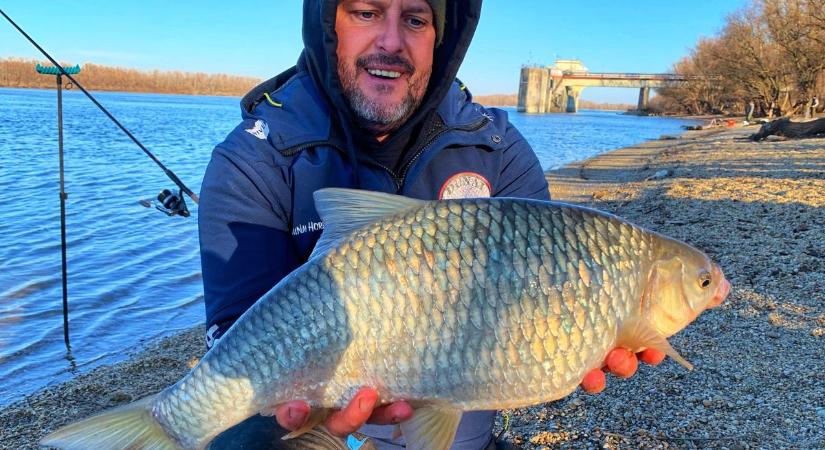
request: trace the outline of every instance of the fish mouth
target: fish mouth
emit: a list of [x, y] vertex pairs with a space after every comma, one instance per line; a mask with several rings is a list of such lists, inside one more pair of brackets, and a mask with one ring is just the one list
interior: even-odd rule
[[718, 284], [713, 295], [709, 300], [707, 308], [712, 308], [720, 306], [730, 293], [731, 288], [731, 284], [725, 277], [723, 272], [719, 266], [715, 264], [713, 264], [711, 269], [713, 278], [722, 280]]
[[729, 281], [723, 278], [716, 291], [714, 295], [711, 299], [709, 303], [709, 308], [719, 307], [729, 294], [731, 289], [731, 285]]

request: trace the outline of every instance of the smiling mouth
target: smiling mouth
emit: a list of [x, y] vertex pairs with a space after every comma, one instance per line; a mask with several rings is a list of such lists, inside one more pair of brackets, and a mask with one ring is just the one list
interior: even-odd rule
[[396, 79], [401, 76], [401, 72], [394, 71], [390, 70], [372, 69], [366, 69], [369, 74], [380, 78], [389, 79]]

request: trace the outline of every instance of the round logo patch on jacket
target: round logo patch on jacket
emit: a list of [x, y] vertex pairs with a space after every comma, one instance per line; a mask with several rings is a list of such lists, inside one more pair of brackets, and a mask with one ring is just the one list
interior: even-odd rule
[[491, 196], [491, 186], [488, 180], [483, 176], [474, 172], [461, 172], [453, 175], [441, 186], [438, 199], [486, 198]]

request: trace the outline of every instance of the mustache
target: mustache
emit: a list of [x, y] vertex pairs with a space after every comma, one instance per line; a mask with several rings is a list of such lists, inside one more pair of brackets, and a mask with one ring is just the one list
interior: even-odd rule
[[359, 57], [356, 61], [356, 66], [361, 69], [364, 69], [370, 65], [385, 65], [398, 67], [402, 67], [406, 73], [411, 74], [415, 73], [415, 69], [410, 61], [405, 58], [398, 55], [394, 55], [380, 54], [376, 54], [368, 55]]

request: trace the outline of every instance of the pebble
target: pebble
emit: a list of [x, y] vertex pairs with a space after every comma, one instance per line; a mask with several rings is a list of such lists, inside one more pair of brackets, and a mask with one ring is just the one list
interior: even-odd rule
[[110, 400], [114, 403], [126, 403], [132, 401], [132, 396], [126, 393], [121, 392], [117, 392], [113, 394], [112, 394], [110, 398]]
[[657, 180], [665, 178], [671, 175], [673, 173], [669, 170], [659, 170], [645, 180]]

